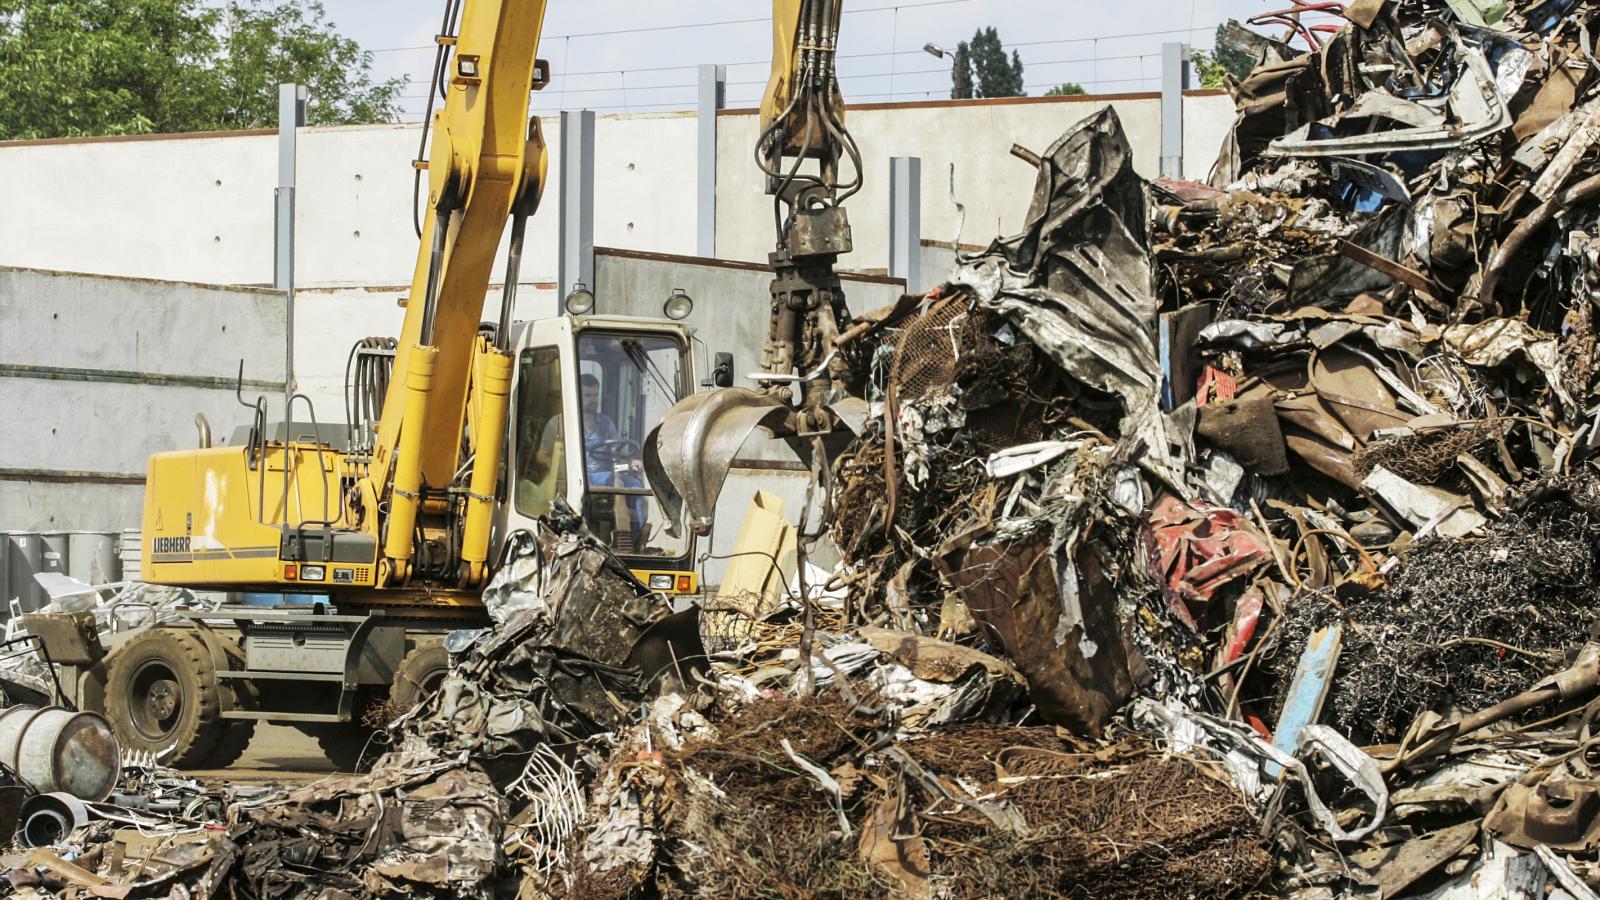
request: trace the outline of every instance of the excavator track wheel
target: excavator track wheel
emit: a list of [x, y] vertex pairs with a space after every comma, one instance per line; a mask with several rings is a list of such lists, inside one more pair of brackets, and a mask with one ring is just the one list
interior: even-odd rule
[[172, 628], [153, 628], [133, 637], [110, 657], [105, 704], [110, 722], [124, 747], [162, 754], [163, 763], [180, 768], [195, 768], [210, 762], [230, 723], [221, 718], [221, 691], [210, 654], [200, 637]]

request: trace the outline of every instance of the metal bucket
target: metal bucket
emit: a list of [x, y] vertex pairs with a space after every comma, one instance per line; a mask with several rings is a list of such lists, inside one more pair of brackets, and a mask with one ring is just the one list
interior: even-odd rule
[[32, 576], [41, 569], [43, 545], [40, 535], [34, 532], [9, 532], [5, 537], [9, 546], [8, 579], [8, 593], [5, 598], [6, 604], [5, 615], [9, 616], [10, 600], [17, 598], [23, 611], [33, 611], [44, 602], [45, 593]]
[[[71, 533], [64, 531], [51, 531], [42, 533], [43, 548], [41, 554], [40, 571], [67, 574], [70, 552], [69, 542]], [[47, 602], [47, 597], [40, 602]]]
[[124, 529], [120, 534], [119, 558], [121, 563], [121, 574], [122, 580], [133, 581], [142, 581], [142, 556], [141, 533], [140, 529], [133, 529]]
[[120, 580], [120, 566], [117, 557], [118, 534], [113, 532], [96, 532], [82, 531], [70, 533], [68, 541], [69, 548], [67, 574], [76, 579], [91, 585], [104, 584]]
[[40, 793], [61, 791], [92, 802], [104, 800], [113, 791], [120, 773], [119, 748], [111, 728], [105, 719], [94, 713], [71, 711], [57, 707], [13, 706], [0, 711], [0, 762], [10, 767], [27, 784]]

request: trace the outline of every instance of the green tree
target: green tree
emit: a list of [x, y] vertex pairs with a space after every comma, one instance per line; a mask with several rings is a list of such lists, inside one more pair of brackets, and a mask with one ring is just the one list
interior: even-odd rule
[[1069, 96], [1084, 95], [1088, 92], [1079, 84], [1074, 82], [1066, 82], [1050, 89], [1046, 92], [1046, 96]]
[[307, 107], [307, 122], [313, 125], [359, 124], [397, 120], [399, 114], [398, 97], [407, 82], [402, 77], [375, 84], [371, 76], [372, 54], [334, 30], [319, 0], [289, 0], [273, 5], [262, 0], [232, 1], [222, 18], [221, 49], [215, 62], [222, 89], [212, 98], [211, 127], [246, 128], [271, 126], [277, 122], [277, 85], [286, 81], [307, 85], [311, 99]]
[[1257, 60], [1251, 50], [1237, 42], [1225, 22], [1219, 25], [1215, 34], [1215, 46], [1212, 52], [1193, 50], [1191, 56], [1202, 88], [1215, 89], [1227, 88], [1229, 76], [1235, 81], [1243, 80], [1255, 67]]
[[395, 120], [404, 79], [373, 83], [370, 73], [371, 55], [334, 31], [319, 0], [284, 0], [275, 6], [256, 0], [232, 0], [217, 7], [198, 0], [0, 0], [0, 139], [237, 129], [272, 125], [276, 120], [276, 86], [281, 80], [308, 84], [313, 96], [307, 119], [315, 125]]
[[1023, 95], [1023, 64], [1015, 50], [1008, 59], [996, 30], [993, 26], [978, 29], [971, 41], [960, 42], [957, 47], [952, 73], [952, 98], [963, 99], [974, 97], [1003, 97]]

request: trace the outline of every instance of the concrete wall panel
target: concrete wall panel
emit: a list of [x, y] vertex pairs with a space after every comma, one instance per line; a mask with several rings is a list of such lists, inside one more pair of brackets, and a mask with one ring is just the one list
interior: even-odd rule
[[86, 276], [61, 273], [0, 269], [0, 364], [63, 367], [170, 375], [235, 378], [241, 358], [246, 361], [246, 378], [281, 381], [284, 368], [284, 295], [271, 290]]
[[[137, 526], [143, 486], [119, 482], [143, 477], [150, 453], [196, 446], [195, 413], [205, 413], [219, 442], [250, 417], [235, 399], [233, 382], [243, 357], [248, 379], [281, 383], [284, 370], [284, 295], [273, 291], [20, 270], [0, 270], [0, 367], [0, 420], [7, 432], [0, 444], [0, 530], [46, 528], [118, 529]], [[246, 385], [246, 399], [265, 392], [276, 400], [282, 388]]]
[[[0, 468], [143, 475], [150, 453], [197, 447], [196, 413], [203, 413], [210, 423], [216, 443], [223, 443], [238, 426], [250, 423], [252, 413], [237, 402], [232, 389], [220, 389], [7, 378], [0, 381], [0, 420], [7, 423], [7, 437], [0, 445]], [[245, 388], [247, 402], [262, 392], [276, 400], [274, 393]]]
[[273, 136], [248, 134], [165, 140], [93, 141], [6, 145], [0, 152], [0, 182], [7, 185], [7, 207], [20, 213], [0, 218], [0, 265], [216, 283], [270, 283], [275, 145]]
[[55, 483], [0, 480], [0, 531], [11, 530], [29, 531], [62, 530], [115, 531], [140, 526], [144, 489], [142, 484]]

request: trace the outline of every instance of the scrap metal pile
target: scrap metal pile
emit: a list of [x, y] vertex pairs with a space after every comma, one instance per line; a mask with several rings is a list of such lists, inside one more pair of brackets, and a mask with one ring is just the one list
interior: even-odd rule
[[573, 515], [518, 536], [487, 598], [496, 626], [450, 638], [454, 666], [441, 689], [395, 721], [373, 770], [271, 795], [197, 798], [169, 773], [130, 767], [149, 809], [99, 804], [42, 849], [3, 856], [15, 894], [349, 898], [382, 895], [548, 897], [1592, 897], [1600, 879], [1600, 473], [1600, 368], [1593, 314], [1600, 297], [1600, 65], [1592, 55], [1600, 4], [1570, 0], [1357, 0], [1340, 29], [1298, 28], [1311, 50], [1254, 35], [1262, 64], [1234, 89], [1239, 115], [1210, 184], [1139, 178], [1115, 112], [1091, 115], [1044, 153], [1023, 231], [959, 262], [944, 286], [855, 322], [837, 360], [867, 392], [867, 423], [815, 486], [813, 510], [841, 559], [833, 573], [817, 568], [820, 535], [785, 524], [769, 498], [757, 500], [718, 602], [682, 612], [640, 586]]
[[441, 688], [389, 725], [382, 754], [367, 773], [334, 776], [298, 788], [201, 785], [148, 759], [123, 762], [114, 790], [106, 777], [76, 797], [3, 768], [17, 783], [0, 791], [0, 828], [18, 820], [16, 844], [0, 858], [10, 896], [311, 898], [389, 897], [894, 896], [963, 897], [1234, 895], [1268, 879], [1274, 864], [1251, 809], [1221, 762], [1171, 752], [1131, 729], [1098, 743], [1028, 719], [1025, 680], [1010, 664], [980, 650], [900, 630], [848, 623], [841, 608], [814, 609], [817, 653], [809, 666], [798, 666], [796, 627], [782, 615], [749, 624], [746, 643], [709, 661], [694, 628], [695, 611], [673, 613], [663, 597], [645, 590], [575, 516], [561, 514], [516, 540], [510, 561], [486, 595], [497, 625], [452, 636], [455, 663]]
[[[1263, 62], [1233, 90], [1239, 115], [1210, 183], [1139, 179], [1114, 112], [1103, 111], [1045, 152], [1024, 232], [960, 261], [946, 284], [915, 303], [886, 311], [850, 354], [872, 387], [875, 419], [832, 473], [838, 492], [831, 530], [851, 579], [850, 616], [987, 650], [1013, 664], [1028, 684], [1029, 717], [1103, 743], [1141, 732], [1167, 750], [1225, 766], [1275, 860], [1269, 877], [1235, 887], [1293, 896], [1588, 896], [1600, 881], [1595, 720], [1600, 600], [1599, 384], [1594, 317], [1600, 249], [1600, 101], [1590, 35], [1600, 23], [1600, 3], [1373, 0], [1342, 7], [1343, 28], [1294, 32], [1311, 50], [1252, 35]], [[1227, 894], [1209, 881], [1194, 893]]]

